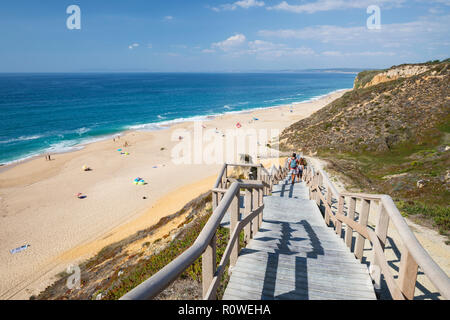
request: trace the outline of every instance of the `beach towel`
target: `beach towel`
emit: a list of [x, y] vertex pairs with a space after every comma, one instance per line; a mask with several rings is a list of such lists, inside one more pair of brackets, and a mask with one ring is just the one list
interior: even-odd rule
[[25, 245], [24, 245], [20, 247], [13, 249], [10, 250], [10, 253], [13, 254], [20, 252], [26, 249], [31, 245], [27, 244]]

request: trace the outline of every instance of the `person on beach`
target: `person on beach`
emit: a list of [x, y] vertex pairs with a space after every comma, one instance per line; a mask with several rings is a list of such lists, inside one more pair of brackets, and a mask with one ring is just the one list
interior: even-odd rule
[[295, 182], [295, 176], [297, 176], [298, 165], [298, 161], [297, 158], [296, 153], [293, 153], [292, 157], [290, 158], [288, 164], [289, 164], [291, 179], [293, 185]]

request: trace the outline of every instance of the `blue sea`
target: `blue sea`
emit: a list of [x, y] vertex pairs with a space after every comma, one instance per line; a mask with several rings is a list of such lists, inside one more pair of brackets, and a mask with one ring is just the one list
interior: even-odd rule
[[0, 112], [1, 116], [0, 137], [0, 165], [22, 160], [46, 152], [54, 153], [70, 151], [81, 147], [87, 143], [106, 138], [127, 130], [157, 130], [174, 122], [205, 119], [209, 116], [311, 100], [340, 89], [352, 88], [356, 74], [310, 72], [312, 73], [261, 73], [193, 74], [161, 73], [103, 74], [0, 74]]

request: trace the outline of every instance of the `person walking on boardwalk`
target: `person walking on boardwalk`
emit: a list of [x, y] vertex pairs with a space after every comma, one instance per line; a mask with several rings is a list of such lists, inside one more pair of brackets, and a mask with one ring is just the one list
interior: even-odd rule
[[300, 157], [298, 164], [298, 181], [300, 182], [302, 179], [303, 174], [305, 167], [305, 163], [306, 165], [305, 159], [302, 157]]
[[298, 161], [295, 153], [294, 152], [291, 158], [290, 157], [288, 164], [289, 164], [291, 179], [293, 185], [295, 182], [295, 176], [297, 175], [298, 165]]

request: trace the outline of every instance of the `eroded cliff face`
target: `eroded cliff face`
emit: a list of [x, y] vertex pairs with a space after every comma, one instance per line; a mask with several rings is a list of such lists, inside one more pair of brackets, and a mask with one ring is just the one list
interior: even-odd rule
[[448, 237], [446, 241], [450, 244], [450, 208], [448, 199], [450, 194], [450, 115], [450, 60], [441, 62], [409, 66], [394, 67], [388, 70], [371, 70], [360, 73], [353, 89], [307, 118], [299, 121], [284, 130], [280, 137], [280, 148], [284, 151], [300, 151], [307, 155], [317, 154], [320, 158], [328, 162], [327, 171], [337, 175], [345, 182], [347, 190], [371, 193], [390, 194], [403, 214], [414, 217], [414, 221], [438, 229], [440, 233]]
[[407, 66], [396, 67], [380, 73], [374, 76], [373, 79], [363, 86], [363, 88], [367, 88], [381, 83], [396, 80], [400, 78], [407, 78], [418, 75], [427, 71], [432, 68], [429, 66], [425, 66], [405, 65]]
[[289, 150], [293, 149], [314, 152], [326, 149], [349, 152], [366, 151], [387, 151], [399, 144], [407, 142], [414, 143], [419, 143], [431, 135], [440, 133], [435, 128], [449, 120], [450, 108], [450, 62], [443, 62], [438, 64], [394, 67], [375, 76], [374, 71], [362, 72], [358, 77], [366, 81], [363, 86], [359, 81], [359, 88], [352, 90], [309, 117], [298, 122], [285, 129], [280, 136], [280, 145], [282, 149]]

